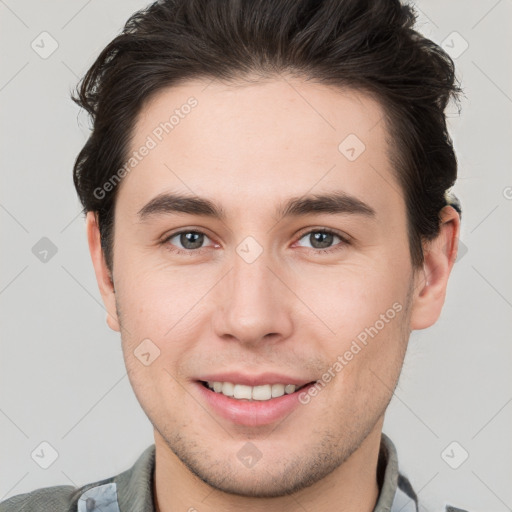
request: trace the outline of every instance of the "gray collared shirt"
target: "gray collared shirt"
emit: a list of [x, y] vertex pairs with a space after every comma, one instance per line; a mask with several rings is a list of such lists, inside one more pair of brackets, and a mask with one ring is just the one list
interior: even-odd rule
[[[42, 488], [10, 498], [0, 504], [0, 512], [108, 512], [155, 512], [153, 493], [153, 481], [155, 465], [155, 444], [145, 449], [131, 468], [115, 476], [76, 488], [66, 485]], [[380, 491], [374, 512], [418, 512], [417, 498], [408, 480], [399, 473], [396, 449], [391, 441], [386, 435], [382, 435], [378, 466], [378, 476]], [[451, 507], [446, 509], [454, 511], [461, 510]]]

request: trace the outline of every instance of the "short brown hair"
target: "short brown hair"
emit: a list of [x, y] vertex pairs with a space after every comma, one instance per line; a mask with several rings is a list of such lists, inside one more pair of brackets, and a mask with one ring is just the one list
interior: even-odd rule
[[[453, 61], [440, 47], [414, 30], [416, 15], [412, 7], [392, 0], [161, 0], [134, 14], [127, 22], [121, 34], [111, 41], [98, 57], [79, 85], [73, 99], [91, 115], [94, 129], [74, 164], [74, 183], [84, 211], [97, 211], [102, 244], [107, 265], [112, 272], [114, 212], [117, 187], [100, 197], [94, 192], [123, 166], [137, 115], [147, 100], [158, 91], [188, 79], [203, 78], [236, 81], [253, 74], [267, 78], [286, 72], [326, 84], [363, 90], [377, 98], [384, 109], [390, 138], [390, 159], [406, 200], [409, 244], [412, 264], [416, 268], [424, 264], [422, 241], [434, 239], [439, 232], [439, 212], [447, 203], [446, 192], [454, 185], [457, 174], [457, 163], [444, 112], [450, 98], [456, 99], [461, 91], [456, 82]], [[461, 213], [460, 204], [454, 199], [453, 206]]]

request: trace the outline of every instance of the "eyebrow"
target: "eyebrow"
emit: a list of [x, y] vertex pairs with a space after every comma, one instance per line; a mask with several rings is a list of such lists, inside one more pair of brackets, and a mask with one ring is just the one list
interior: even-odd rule
[[[359, 215], [369, 218], [374, 218], [377, 214], [372, 207], [356, 197], [340, 191], [330, 193], [305, 196], [291, 197], [285, 204], [278, 207], [277, 213], [278, 217], [297, 217], [317, 213], [334, 214]], [[182, 213], [209, 217], [225, 221], [226, 213], [222, 206], [216, 204], [208, 199], [193, 195], [162, 193], [153, 198], [139, 210], [138, 216], [141, 221], [147, 221], [151, 216], [178, 214]]]

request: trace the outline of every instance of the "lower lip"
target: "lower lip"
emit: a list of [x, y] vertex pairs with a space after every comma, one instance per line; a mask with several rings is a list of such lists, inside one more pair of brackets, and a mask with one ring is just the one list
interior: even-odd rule
[[293, 411], [296, 407], [300, 405], [299, 396], [302, 393], [307, 391], [314, 383], [309, 384], [291, 394], [286, 394], [282, 396], [263, 401], [253, 400], [252, 401], [236, 399], [213, 391], [206, 387], [201, 382], [195, 381], [201, 395], [211, 408], [219, 415], [235, 424], [247, 426], [256, 426], [267, 425], [277, 421], [285, 417]]

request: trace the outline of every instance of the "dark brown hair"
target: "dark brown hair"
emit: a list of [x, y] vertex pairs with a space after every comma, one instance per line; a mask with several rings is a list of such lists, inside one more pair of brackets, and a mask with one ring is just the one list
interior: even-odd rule
[[[80, 82], [73, 100], [90, 113], [94, 129], [74, 164], [74, 181], [84, 212], [97, 211], [103, 249], [108, 267], [112, 272], [113, 252], [114, 209], [117, 187], [102, 188], [125, 164], [137, 115], [151, 96], [162, 89], [190, 79], [207, 78], [235, 82], [250, 76], [269, 78], [286, 73], [329, 85], [362, 90], [376, 98], [384, 108], [390, 142], [390, 159], [406, 201], [409, 243], [412, 265], [417, 268], [423, 264], [422, 241], [431, 240], [439, 233], [439, 211], [450, 201], [445, 194], [454, 185], [457, 174], [457, 162], [447, 128], [444, 110], [451, 98], [457, 100], [460, 90], [455, 77], [453, 61], [440, 47], [414, 30], [416, 15], [413, 8], [393, 0], [161, 0], [134, 14], [127, 22], [121, 34], [109, 43]], [[454, 198], [453, 206], [461, 213], [459, 202]]]

